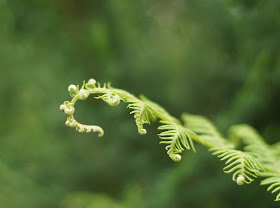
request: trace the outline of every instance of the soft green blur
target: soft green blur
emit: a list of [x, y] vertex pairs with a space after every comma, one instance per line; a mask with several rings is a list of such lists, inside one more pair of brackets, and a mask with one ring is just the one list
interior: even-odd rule
[[164, 107], [173, 115], [179, 117], [184, 112], [203, 115], [214, 121], [224, 134], [231, 124], [246, 123], [254, 125], [270, 144], [279, 141], [280, 133], [280, 0], [163, 0], [159, 1], [103, 0], [0, 0], [0, 66], [1, 70], [0, 137], [0, 208], [183, 208], [187, 207], [196, 208], [277, 207], [274, 196], [259, 185], [259, 179], [250, 185], [238, 186], [231, 179], [231, 175], [224, 174], [222, 170], [223, 165], [203, 147], [196, 145], [197, 153], [184, 151], [182, 162], [176, 164], [167, 156], [163, 145], [159, 145], [157, 123], [149, 126], [147, 135], [139, 135], [133, 118], [124, 104], [114, 108], [92, 98], [77, 104], [77, 118], [84, 123], [101, 125], [106, 133], [101, 139], [95, 134], [80, 134], [64, 125], [66, 117], [59, 109], [59, 105], [70, 98], [66, 88], [71, 84], [82, 84], [83, 80], [94, 78], [100, 82], [111, 82], [112, 86], [124, 89], [136, 95], [143, 94]]

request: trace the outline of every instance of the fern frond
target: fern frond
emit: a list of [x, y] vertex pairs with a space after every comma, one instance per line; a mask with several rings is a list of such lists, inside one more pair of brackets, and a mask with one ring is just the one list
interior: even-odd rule
[[244, 148], [245, 151], [248, 152], [256, 158], [263, 164], [271, 168], [280, 170], [280, 159], [278, 155], [280, 153], [275, 149], [273, 148], [265, 142], [261, 136], [257, 132], [254, 128], [250, 126], [245, 124], [240, 124], [242, 125], [236, 125], [231, 127], [229, 131], [229, 137], [232, 142], [236, 145], [237, 144], [241, 141], [246, 145]]
[[261, 165], [258, 161], [258, 160], [248, 153], [237, 150], [225, 148], [217, 147], [219, 148], [214, 148], [210, 149], [210, 151], [214, 151], [213, 155], [218, 155], [218, 158], [222, 161], [226, 160], [225, 164], [228, 165], [222, 170], [226, 173], [230, 173], [234, 172], [232, 177], [233, 181], [236, 181], [238, 185], [242, 185], [244, 182], [248, 184], [252, 182], [259, 174], [263, 169]]
[[138, 128], [139, 135], [140, 134], [146, 134], [146, 129], [143, 128], [143, 124], [150, 124], [150, 119], [153, 119], [155, 116], [152, 111], [150, 107], [144, 102], [140, 100], [129, 99], [126, 101], [130, 103], [127, 107], [133, 110], [129, 113], [132, 114], [134, 114], [135, 121]]
[[76, 132], [77, 131], [80, 133], [84, 132], [88, 133], [93, 132], [97, 132], [99, 133], [98, 136], [101, 137], [104, 135], [104, 131], [100, 126], [94, 125], [85, 125], [78, 122], [74, 119], [74, 116], [69, 116], [71, 117], [68, 117], [65, 123], [66, 127], [67, 126], [76, 128]]
[[146, 97], [142, 95], [140, 95], [140, 99], [147, 104], [156, 116], [161, 118], [161, 120], [165, 120], [174, 122], [180, 124], [180, 121], [176, 118], [170, 115], [163, 107], [156, 103], [150, 100]]
[[185, 113], [182, 115], [182, 119], [184, 123], [184, 126], [191, 130], [193, 132], [198, 136], [202, 143], [202, 144], [206, 144], [213, 147], [219, 146], [223, 146], [225, 144], [225, 140], [209, 120], [202, 116], [197, 115], [193, 115]]
[[245, 151], [250, 153], [250, 154], [255, 156], [261, 163], [267, 167], [267, 168], [272, 169], [280, 170], [280, 159], [278, 155], [277, 156], [277, 151], [276, 151], [269, 147], [271, 146], [265, 144], [261, 145], [255, 144], [251, 144], [244, 147], [244, 149]]
[[232, 126], [229, 130], [229, 137], [234, 143], [239, 142], [236, 140], [242, 140], [244, 144], [248, 145], [253, 144], [262, 145], [266, 144], [262, 137], [260, 136], [254, 128], [246, 124], [239, 124], [241, 125], [236, 125]]
[[262, 176], [269, 177], [261, 181], [260, 185], [269, 185], [269, 188], [268, 186], [267, 191], [271, 191], [271, 193], [274, 193], [279, 192], [276, 197], [275, 200], [276, 201], [280, 201], [280, 174], [267, 173], [269, 174], [262, 174]]
[[[273, 145], [268, 145], [262, 137], [251, 127], [247, 125], [241, 125], [233, 126], [229, 133], [230, 141], [226, 140], [209, 120], [201, 116], [186, 114], [181, 115], [184, 122], [184, 126], [182, 126], [180, 121], [168, 113], [164, 108], [143, 96], [138, 98], [124, 90], [112, 88], [109, 83], [101, 87], [100, 83], [96, 82], [93, 78], [86, 83], [84, 80], [82, 87], [71, 84], [68, 88], [71, 97], [71, 101], [66, 101], [59, 107], [68, 117], [64, 125], [71, 127], [75, 127], [78, 132], [98, 132], [99, 136], [103, 136], [104, 132], [100, 126], [94, 125], [85, 125], [80, 123], [74, 118], [75, 104], [77, 101], [86, 99], [92, 94], [100, 95], [96, 99], [101, 99], [112, 106], [118, 105], [121, 100], [129, 103], [127, 107], [132, 109], [131, 114], [134, 114], [135, 121], [140, 134], [146, 134], [146, 129], [142, 128], [144, 124], [149, 124], [157, 118], [159, 118], [162, 125], [157, 128], [162, 131], [159, 135], [162, 144], [166, 144], [167, 153], [172, 160], [177, 161], [181, 160], [181, 153], [186, 149], [195, 151], [194, 147], [193, 140], [203, 144], [209, 148], [221, 161], [225, 161], [226, 166], [223, 169], [225, 173], [232, 173], [232, 179], [239, 185], [245, 183], [250, 184], [257, 176], [267, 177], [261, 183], [261, 185], [269, 185], [268, 190], [273, 193], [280, 192], [280, 144], [279, 142]], [[241, 142], [245, 144], [244, 152], [236, 148]], [[280, 201], [280, 193], [276, 197], [275, 201]]]
[[193, 149], [194, 152], [195, 150], [192, 139], [187, 129], [182, 126], [178, 124], [166, 121], [161, 120], [160, 123], [164, 124], [158, 127], [159, 130], [165, 130], [159, 134], [160, 139], [165, 140], [160, 142], [160, 144], [167, 144], [166, 149], [168, 154], [172, 160], [176, 161], [180, 161], [181, 157], [179, 154], [185, 149], [183, 148], [189, 149], [187, 150]]
[[276, 153], [280, 160], [280, 142], [278, 142], [276, 143], [271, 146], [272, 148]]
[[105, 102], [109, 104], [111, 106], [116, 106], [120, 103], [121, 97], [119, 95], [108, 92], [109, 93], [106, 93], [100, 96], [94, 98], [98, 99], [102, 99]]

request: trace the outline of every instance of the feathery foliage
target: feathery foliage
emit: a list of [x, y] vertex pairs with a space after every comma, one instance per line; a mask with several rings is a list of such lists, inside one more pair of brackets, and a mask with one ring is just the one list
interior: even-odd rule
[[185, 113], [182, 115], [182, 119], [184, 122], [184, 126], [191, 130], [193, 132], [198, 136], [202, 143], [208, 146], [212, 147], [221, 146], [225, 144], [225, 140], [209, 120], [201, 116], [197, 115], [193, 115]]
[[149, 106], [144, 102], [139, 100], [128, 99], [127, 102], [131, 103], [127, 106], [127, 107], [133, 110], [129, 113], [132, 114], [134, 114], [135, 121], [137, 126], [138, 126], [138, 130], [139, 134], [146, 134], [147, 130], [143, 128], [143, 124], [150, 124], [150, 119], [155, 117]]
[[275, 201], [280, 201], [280, 174], [267, 173], [263, 173], [265, 174], [262, 174], [262, 176], [267, 177], [267, 178], [261, 181], [261, 185], [269, 185], [269, 188], [268, 186], [267, 191], [271, 191], [271, 193], [275, 193], [278, 192], [277, 197], [276, 195]]
[[267, 166], [269, 169], [273, 169], [280, 170], [280, 157], [279, 157], [277, 149], [274, 149], [264, 141], [262, 137], [250, 126], [245, 124], [241, 124], [243, 125], [236, 125], [231, 127], [229, 131], [229, 137], [231, 140], [233, 144], [239, 144], [241, 140], [242, 142], [245, 146], [244, 147], [244, 151], [248, 152], [256, 158], [263, 164]]
[[181, 156], [179, 155], [184, 149], [184, 148], [189, 150], [191, 149], [195, 150], [191, 136], [189, 134], [187, 129], [177, 124], [167, 121], [165, 121], [161, 120], [160, 123], [164, 124], [158, 127], [159, 130], [165, 130], [159, 134], [160, 139], [165, 140], [160, 142], [160, 144], [167, 144], [166, 149], [168, 154], [172, 160], [177, 161], [177, 162], [181, 160]]
[[247, 183], [247, 184], [251, 183], [254, 179], [252, 178], [256, 178], [263, 169], [260, 164], [253, 156], [248, 153], [237, 150], [218, 147], [217, 148], [213, 148], [209, 150], [213, 152], [214, 150], [213, 155], [218, 155], [218, 158], [222, 161], [226, 160], [225, 164], [228, 165], [223, 169], [225, 173], [230, 173], [234, 172], [232, 177], [233, 181], [237, 181], [238, 184], [242, 186], [243, 182]]
[[[65, 124], [71, 127], [75, 127], [78, 132], [99, 132], [99, 136], [103, 136], [104, 133], [101, 127], [94, 125], [84, 125], [75, 120], [74, 116], [75, 108], [74, 106], [77, 100], [85, 100], [90, 94], [99, 94], [95, 99], [100, 99], [112, 106], [117, 106], [122, 101], [129, 103], [127, 107], [132, 110], [129, 114], [134, 114], [135, 121], [138, 128], [139, 134], [146, 134], [147, 130], [143, 128], [143, 124], [149, 124], [159, 118], [161, 125], [157, 129], [163, 131], [157, 135], [162, 140], [160, 144], [166, 144], [167, 153], [172, 160], [177, 162], [181, 160], [181, 153], [186, 149], [195, 151], [193, 140], [209, 148], [221, 161], [225, 161], [226, 167], [222, 170], [226, 173], [233, 173], [232, 179], [239, 185], [250, 183], [259, 176], [268, 178], [262, 181], [260, 185], [265, 185], [272, 184], [268, 187], [268, 191], [272, 190], [272, 194], [280, 190], [280, 171], [279, 144], [272, 146], [268, 145], [256, 131], [251, 127], [247, 125], [236, 125], [230, 128], [229, 133], [229, 139], [224, 138], [209, 120], [201, 116], [183, 113], [182, 118], [184, 125], [177, 119], [172, 116], [161, 106], [143, 96], [137, 97], [121, 89], [112, 88], [109, 84], [102, 87], [94, 79], [90, 79], [87, 83], [84, 83], [80, 90], [76, 85], [70, 85], [68, 89], [72, 99], [71, 101], [65, 101], [60, 107], [68, 116], [67, 120]], [[280, 201], [280, 193], [276, 196], [276, 201]]]
[[163, 120], [170, 121], [177, 124], [181, 124], [179, 120], [176, 118], [170, 115], [163, 107], [156, 103], [150, 100], [146, 97], [142, 95], [140, 95], [140, 98], [144, 103], [145, 101], [146, 105], [150, 106], [150, 109], [156, 117], [160, 117]]
[[112, 94], [114, 93], [107, 93], [101, 96], [95, 97], [97, 99], [101, 99], [105, 102], [109, 104], [110, 106], [114, 106], [118, 105], [120, 101], [120, 97], [117, 95]]

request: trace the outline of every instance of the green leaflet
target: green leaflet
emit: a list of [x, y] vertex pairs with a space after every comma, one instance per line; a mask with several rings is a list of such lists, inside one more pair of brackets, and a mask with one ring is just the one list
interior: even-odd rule
[[278, 142], [272, 145], [272, 149], [276, 152], [277, 156], [280, 157], [280, 142]]
[[[260, 163], [253, 156], [248, 153], [237, 150], [224, 148], [223, 147], [219, 147], [217, 148], [211, 148], [210, 151], [214, 151], [212, 155], [218, 155], [218, 158], [222, 161], [226, 160], [225, 164], [228, 165], [223, 169], [225, 173], [230, 173], [234, 172], [232, 177], [233, 181], [237, 181], [238, 185], [242, 185], [244, 181], [247, 184], [251, 183], [254, 179], [252, 178], [256, 178], [263, 169]], [[239, 176], [243, 176], [244, 180], [239, 183], [241, 184], [239, 184], [237, 180]]]
[[101, 99], [105, 102], [109, 104], [111, 106], [117, 106], [120, 102], [121, 99], [119, 95], [111, 93], [107, 93], [101, 96], [95, 97], [97, 99]]
[[214, 126], [209, 120], [202, 116], [197, 115], [193, 115], [185, 113], [182, 115], [182, 119], [184, 122], [184, 126], [191, 130], [193, 132], [198, 136], [202, 143], [203, 144], [211, 147], [224, 146], [225, 144], [225, 140], [220, 134]]
[[161, 120], [160, 123], [164, 124], [158, 127], [159, 130], [165, 130], [159, 134], [159, 136], [163, 141], [160, 142], [160, 144], [167, 144], [166, 148], [167, 152], [167, 153], [170, 157], [172, 159], [175, 161], [180, 161], [181, 157], [179, 154], [183, 152], [184, 148], [189, 149], [187, 150], [193, 149], [194, 152], [195, 150], [192, 139], [187, 129], [182, 126], [178, 124], [166, 121]]
[[249, 145], [251, 144], [264, 145], [265, 143], [261, 136], [257, 133], [255, 129], [248, 125], [244, 124], [239, 124], [241, 125], [236, 125], [232, 126], [229, 130], [229, 137], [235, 144], [235, 142], [239, 142], [239, 140], [242, 140], [244, 144]]
[[269, 177], [261, 181], [260, 185], [270, 185], [267, 189], [267, 191], [271, 191], [273, 193], [279, 192], [276, 197], [275, 200], [276, 201], [280, 201], [280, 174], [267, 173], [263, 173], [265, 174], [262, 174], [262, 176], [267, 177]]
[[239, 143], [240, 143], [241, 140], [243, 144], [245, 144], [244, 150], [252, 155], [256, 158], [263, 164], [270, 168], [271, 169], [280, 169], [280, 161], [279, 152], [266, 143], [263, 139], [257, 132], [255, 129], [248, 125], [244, 124], [241, 125], [236, 125], [231, 127], [229, 131], [229, 137], [234, 144]]
[[163, 119], [169, 121], [176, 122], [174, 123], [180, 124], [180, 121], [176, 118], [170, 115], [163, 107], [156, 103], [150, 100], [144, 96], [142, 95], [140, 95], [140, 99], [148, 105], [153, 112], [153, 114], [157, 116], [158, 117], [160, 117], [163, 121]]
[[138, 130], [139, 134], [146, 134], [147, 130], [143, 128], [143, 124], [150, 124], [150, 119], [154, 118], [155, 116], [152, 111], [150, 107], [144, 102], [140, 100], [128, 99], [126, 101], [130, 103], [127, 107], [133, 110], [129, 113], [132, 114], [134, 114], [135, 121], [137, 126], [138, 126]]

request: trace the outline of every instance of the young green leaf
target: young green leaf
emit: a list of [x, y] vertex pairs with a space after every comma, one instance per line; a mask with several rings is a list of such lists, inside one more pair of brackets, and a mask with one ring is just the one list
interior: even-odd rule
[[159, 142], [162, 144], [167, 144], [166, 148], [167, 152], [167, 153], [170, 157], [172, 159], [175, 161], [180, 161], [181, 157], [179, 154], [184, 150], [184, 148], [189, 150], [191, 149], [195, 150], [192, 139], [188, 132], [188, 130], [184, 127], [178, 124], [166, 121], [161, 120], [160, 123], [164, 124], [158, 127], [159, 130], [165, 130], [159, 134], [159, 136], [163, 141]]
[[132, 114], [134, 114], [135, 121], [137, 126], [138, 126], [138, 130], [139, 134], [146, 134], [146, 129], [143, 128], [143, 124], [150, 124], [150, 119], [154, 117], [155, 117], [152, 111], [148, 105], [144, 102], [140, 100], [129, 99], [126, 101], [130, 103], [127, 107], [133, 110], [129, 113]]
[[271, 174], [262, 175], [262, 176], [266, 176], [269, 178], [267, 178], [263, 180], [262, 180], [260, 185], [267, 185], [271, 184], [270, 185], [267, 189], [267, 191], [271, 191], [273, 193], [278, 192], [277, 197], [276, 195], [275, 201], [280, 201], [280, 174], [275, 174], [271, 173]]
[[218, 158], [222, 161], [226, 160], [225, 164], [228, 165], [223, 169], [225, 173], [233, 173], [232, 179], [238, 183], [238, 185], [242, 185], [244, 182], [248, 184], [252, 182], [259, 174], [263, 169], [261, 165], [258, 161], [256, 161], [258, 160], [248, 153], [237, 150], [220, 147], [216, 148], [211, 148], [210, 151], [214, 151], [213, 155], [218, 155]]

